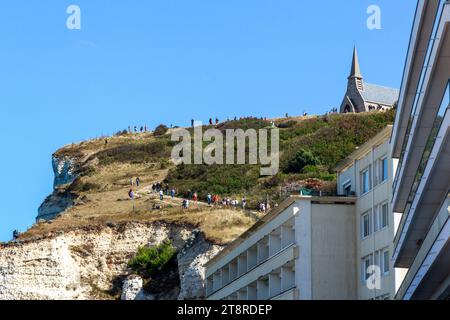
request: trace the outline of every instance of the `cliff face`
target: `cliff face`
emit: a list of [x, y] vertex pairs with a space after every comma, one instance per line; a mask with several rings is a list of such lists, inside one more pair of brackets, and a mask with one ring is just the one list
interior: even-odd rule
[[[151, 188], [152, 184], [163, 181], [167, 176], [168, 168], [158, 163], [165, 159], [152, 158], [150, 151], [158, 152], [147, 146], [160, 145], [149, 132], [144, 134], [109, 137], [106, 143], [103, 138], [66, 146], [57, 151], [52, 158], [54, 176], [54, 192], [47, 197], [38, 210], [37, 223], [19, 235], [16, 241], [0, 246], [0, 299], [201, 299], [204, 295], [205, 270], [204, 264], [222, 248], [216, 243], [227, 244], [255, 223], [255, 217], [248, 215], [244, 210], [211, 207], [201, 202], [187, 210], [181, 208], [182, 198], [165, 196], [163, 200]], [[169, 238], [177, 250], [177, 256], [164, 266], [164, 270], [155, 274], [145, 281], [132, 273], [127, 264], [141, 246], [159, 244]], [[134, 199], [129, 199], [130, 179], [133, 183]], [[140, 177], [141, 184], [136, 186], [135, 177]]]
[[76, 160], [77, 159], [65, 156], [62, 157], [52, 156], [52, 165], [54, 173], [54, 188], [56, 188], [63, 185], [72, 183], [76, 177], [75, 171], [76, 173]]
[[42, 220], [50, 220], [54, 218], [74, 204], [75, 197], [68, 192], [58, 189], [65, 185], [70, 184], [76, 179], [76, 159], [64, 156], [59, 158], [53, 155], [52, 160], [52, 164], [54, 175], [54, 192], [46, 198], [39, 208], [38, 211], [37, 221]]
[[[179, 251], [178, 258], [179, 287], [164, 288], [179, 295], [179, 299], [195, 299], [203, 296], [204, 278], [203, 264], [213, 255], [219, 251], [220, 247], [207, 243], [199, 233], [191, 228], [159, 223], [148, 224], [128, 223], [120, 226], [98, 228], [94, 230], [79, 230], [22, 243], [10, 244], [0, 249], [0, 300], [5, 299], [112, 299], [119, 295], [125, 278], [130, 275], [126, 262], [136, 253], [138, 246], [159, 244], [165, 239], [171, 239]], [[151, 298], [151, 292], [146, 296]]]

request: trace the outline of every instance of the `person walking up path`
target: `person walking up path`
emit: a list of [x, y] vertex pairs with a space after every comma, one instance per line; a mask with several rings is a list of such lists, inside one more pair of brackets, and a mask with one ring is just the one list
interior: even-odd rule
[[160, 197], [161, 202], [163, 199], [164, 193], [162, 189], [160, 189], [159, 193]]

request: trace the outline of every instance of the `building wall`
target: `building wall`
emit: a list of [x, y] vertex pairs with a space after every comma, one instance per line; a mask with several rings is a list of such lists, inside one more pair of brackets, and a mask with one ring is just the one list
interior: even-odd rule
[[298, 256], [298, 247], [295, 242], [294, 223], [294, 214], [299, 212], [295, 202], [281, 212], [271, 220], [262, 225], [236, 247], [216, 261], [207, 266], [206, 275], [207, 279], [206, 290], [206, 295], [208, 299], [216, 300], [220, 299], [243, 300], [263, 300], [271, 298], [276, 298], [280, 295], [287, 297], [290, 291], [297, 298], [296, 290], [292, 290], [295, 285], [295, 276], [291, 275], [295, 265], [294, 259]]
[[312, 229], [311, 237], [312, 259], [312, 279], [313, 287], [312, 300], [333, 299], [347, 300], [350, 299], [357, 299], [357, 294], [355, 278], [356, 266], [356, 261], [355, 257], [356, 249], [355, 241], [353, 236], [355, 232], [355, 222], [354, 205], [318, 204], [312, 204], [312, 217], [311, 221]]
[[[269, 299], [298, 299], [302, 300], [321, 299], [356, 299], [356, 285], [354, 280], [355, 266], [355, 249], [354, 238], [350, 235], [354, 234], [354, 204], [328, 204], [312, 203], [310, 198], [306, 197], [298, 200], [281, 212], [274, 219], [259, 227], [254, 233], [235, 248], [208, 266], [206, 274], [207, 280], [207, 299], [235, 299], [239, 300], [254, 299], [260, 300]], [[261, 258], [261, 262], [240, 272], [240, 265], [249, 263], [252, 256], [256, 253], [256, 260], [260, 260], [261, 253], [258, 246], [266, 243], [270, 246], [268, 259]], [[231, 271], [230, 264], [237, 260], [237, 264], [232, 268], [237, 268], [239, 274], [229, 282]], [[257, 250], [252, 253], [248, 253], [256, 246]], [[241, 260], [246, 260], [244, 264]]]
[[[364, 279], [364, 274], [363, 259], [371, 255], [376, 263], [381, 265], [383, 250], [388, 250], [391, 258], [393, 250], [393, 240], [395, 232], [394, 214], [392, 212], [389, 201], [390, 200], [393, 171], [393, 162], [390, 156], [389, 142], [387, 138], [384, 142], [379, 145], [374, 146], [362, 157], [354, 160], [353, 164], [340, 173], [338, 173], [338, 191], [344, 194], [343, 185], [346, 181], [351, 181], [352, 189], [356, 194], [358, 198], [355, 208], [355, 235], [357, 267], [356, 270], [358, 289], [358, 299], [367, 300], [365, 299], [393, 298], [395, 294], [395, 271], [389, 258], [389, 272], [381, 274], [381, 287], [373, 289], [368, 288]], [[387, 205], [388, 219], [388, 226], [376, 231], [375, 226], [378, 222], [379, 214], [382, 204]], [[371, 229], [370, 236], [362, 237], [362, 216], [370, 211]], [[371, 179], [371, 187], [369, 192], [364, 193], [362, 189], [362, 172], [369, 168]], [[381, 159], [388, 158], [388, 171], [387, 180], [381, 181], [380, 171]]]

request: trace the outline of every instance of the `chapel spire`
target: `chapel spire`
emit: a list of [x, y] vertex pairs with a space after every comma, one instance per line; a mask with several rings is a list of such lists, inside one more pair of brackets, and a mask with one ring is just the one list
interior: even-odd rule
[[360, 68], [358, 56], [356, 47], [355, 45], [353, 52], [353, 59], [349, 79], [352, 78], [363, 79]]

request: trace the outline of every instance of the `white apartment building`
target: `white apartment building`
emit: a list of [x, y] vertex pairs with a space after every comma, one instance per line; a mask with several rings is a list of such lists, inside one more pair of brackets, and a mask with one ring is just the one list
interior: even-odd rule
[[354, 198], [324, 198], [293, 196], [274, 209], [243, 235], [207, 263], [206, 279], [207, 277], [206, 294], [208, 300], [263, 300], [272, 299], [276, 300], [317, 299], [356, 299], [353, 277], [355, 273], [355, 245], [353, 237], [355, 231]]
[[[355, 234], [357, 269], [357, 297], [362, 300], [373, 299], [394, 299], [396, 290], [404, 276], [403, 270], [395, 270], [391, 258], [393, 251], [393, 241], [395, 230], [395, 223], [391, 208], [390, 199], [393, 173], [394, 169], [390, 154], [390, 147], [389, 140], [392, 130], [392, 126], [388, 126], [367, 143], [362, 146], [335, 168], [338, 174], [337, 187], [339, 195], [351, 195], [357, 197], [354, 210], [356, 221]], [[380, 279], [379, 285], [367, 286], [367, 281], [371, 279]], [[376, 272], [377, 278], [372, 278]]]
[[[254, 226], [207, 263], [206, 268], [206, 297], [213, 300], [224, 299], [239, 300], [294, 299], [304, 300], [337, 299], [393, 299], [396, 289], [395, 284], [396, 274], [391, 261], [394, 229], [394, 220], [389, 205], [393, 170], [388, 143], [392, 127], [387, 127], [375, 137], [357, 150], [337, 167], [338, 177], [338, 197], [318, 197], [292, 196], [270, 212]], [[379, 276], [371, 289], [367, 287], [367, 281], [373, 274], [378, 275], [379, 270]]]
[[397, 166], [392, 194], [392, 206], [395, 215], [399, 217], [400, 222], [395, 236], [393, 258], [396, 267], [406, 269], [408, 273], [396, 294], [396, 299], [450, 299], [450, 107], [450, 2], [445, 0], [418, 0], [403, 77], [397, 113], [392, 138], [392, 156]]

